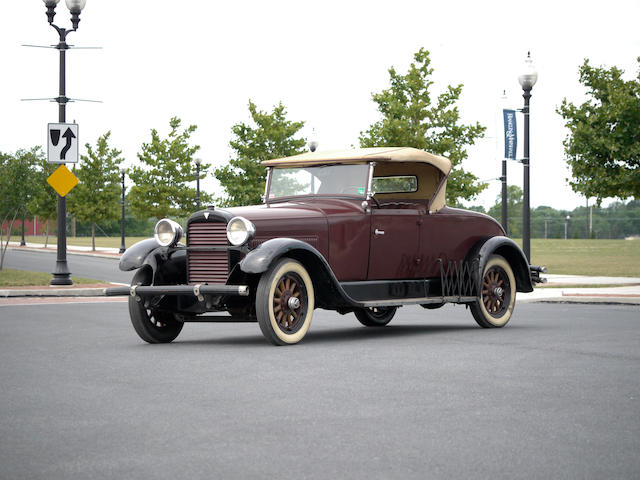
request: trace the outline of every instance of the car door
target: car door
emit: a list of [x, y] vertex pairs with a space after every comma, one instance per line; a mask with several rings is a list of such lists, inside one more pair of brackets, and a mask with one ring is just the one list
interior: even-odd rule
[[371, 213], [371, 233], [368, 275], [368, 280], [391, 280], [416, 277], [418, 269], [417, 255], [418, 251], [420, 213], [418, 209], [405, 208], [379, 208], [373, 207]]

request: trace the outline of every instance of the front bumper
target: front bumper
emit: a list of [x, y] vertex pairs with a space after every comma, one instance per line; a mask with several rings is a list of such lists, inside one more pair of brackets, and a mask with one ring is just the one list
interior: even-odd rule
[[106, 288], [106, 296], [130, 296], [139, 299], [145, 297], [151, 297], [163, 295], [188, 296], [192, 295], [196, 297], [200, 300], [204, 299], [204, 295], [249, 296], [249, 287], [244, 285], [201, 284], [194, 285], [162, 285], [152, 286], [140, 285]]

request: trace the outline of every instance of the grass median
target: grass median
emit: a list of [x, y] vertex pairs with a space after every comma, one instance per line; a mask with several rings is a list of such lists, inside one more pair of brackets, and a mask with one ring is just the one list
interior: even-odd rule
[[532, 264], [546, 266], [549, 273], [556, 274], [625, 277], [640, 277], [640, 240], [588, 240], [576, 239], [572, 240], [554, 239], [531, 239], [531, 250]]
[[[52, 274], [48, 273], [37, 272], [3, 268], [0, 272], [0, 287], [44, 286], [48, 287], [52, 278]], [[72, 276], [72, 280], [75, 285], [103, 284], [109, 282]]]

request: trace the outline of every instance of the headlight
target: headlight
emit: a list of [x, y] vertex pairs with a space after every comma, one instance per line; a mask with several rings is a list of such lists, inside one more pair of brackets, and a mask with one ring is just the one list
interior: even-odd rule
[[155, 231], [154, 236], [157, 242], [161, 246], [171, 246], [177, 244], [182, 237], [183, 233], [182, 227], [177, 223], [167, 218], [159, 220], [155, 227]]
[[227, 226], [227, 237], [230, 243], [235, 246], [243, 245], [251, 240], [255, 234], [255, 226], [248, 220], [242, 217], [233, 217], [229, 222]]

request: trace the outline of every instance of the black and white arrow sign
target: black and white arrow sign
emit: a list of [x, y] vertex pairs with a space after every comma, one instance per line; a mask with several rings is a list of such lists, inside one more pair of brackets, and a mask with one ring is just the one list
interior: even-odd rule
[[47, 140], [47, 158], [50, 163], [78, 163], [78, 124], [56, 123], [48, 123]]

